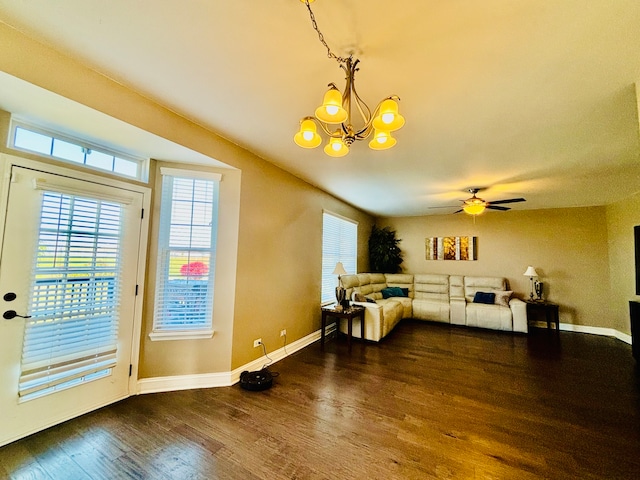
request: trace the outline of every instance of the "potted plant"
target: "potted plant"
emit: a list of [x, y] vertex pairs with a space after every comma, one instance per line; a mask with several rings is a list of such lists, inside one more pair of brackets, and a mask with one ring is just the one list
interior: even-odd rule
[[396, 238], [396, 231], [389, 228], [391, 227], [385, 227], [381, 229], [374, 225], [372, 229], [368, 244], [369, 248], [369, 259], [371, 272], [378, 273], [397, 273], [401, 271], [402, 253], [398, 245], [401, 240]]

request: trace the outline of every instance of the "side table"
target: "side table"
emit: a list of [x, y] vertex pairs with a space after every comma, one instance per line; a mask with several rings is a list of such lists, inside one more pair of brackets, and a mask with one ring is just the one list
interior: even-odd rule
[[545, 319], [547, 323], [547, 329], [551, 329], [551, 324], [555, 322], [555, 327], [556, 331], [559, 331], [559, 306], [556, 304], [544, 301], [526, 301], [527, 315], [528, 320], [531, 313], [536, 316], [542, 313], [545, 315]]
[[332, 317], [336, 320], [337, 324], [335, 328], [339, 328], [339, 319], [346, 319], [348, 323], [348, 327], [347, 342], [350, 350], [351, 349], [352, 331], [354, 318], [360, 318], [361, 332], [361, 337], [364, 341], [364, 334], [365, 330], [364, 323], [364, 316], [365, 308], [361, 306], [351, 306], [345, 309], [335, 306], [329, 307], [322, 307], [321, 341], [321, 348], [324, 349], [325, 335], [325, 331], [327, 322], [327, 318]]

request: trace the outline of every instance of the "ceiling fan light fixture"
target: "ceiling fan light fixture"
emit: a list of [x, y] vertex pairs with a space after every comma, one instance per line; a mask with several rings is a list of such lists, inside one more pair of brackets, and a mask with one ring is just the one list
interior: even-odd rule
[[463, 208], [464, 212], [470, 215], [479, 215], [483, 213], [485, 211], [486, 207], [483, 205], [465, 205]]
[[314, 148], [320, 145], [322, 141], [321, 136], [317, 132], [317, 126], [311, 117], [305, 117], [301, 122], [300, 130], [294, 136], [294, 142], [302, 148]]
[[464, 212], [470, 215], [478, 215], [482, 214], [485, 210], [487, 206], [487, 202], [482, 199], [475, 196], [474, 193], [473, 197], [465, 201], [462, 207]]

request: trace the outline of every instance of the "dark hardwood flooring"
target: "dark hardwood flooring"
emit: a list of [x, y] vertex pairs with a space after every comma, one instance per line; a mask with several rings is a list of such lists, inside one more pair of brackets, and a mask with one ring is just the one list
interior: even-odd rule
[[270, 391], [249, 393], [238, 386], [154, 394], [133, 397], [0, 448], [0, 477], [39, 479], [115, 479], [126, 478], [173, 479], [521, 479], [640, 479], [640, 370], [631, 356], [631, 347], [614, 339], [575, 333], [537, 330], [527, 336], [410, 321], [403, 321], [381, 344], [355, 342], [350, 353], [343, 337], [328, 342], [323, 353], [317, 343], [275, 364], [271, 369], [280, 373]]

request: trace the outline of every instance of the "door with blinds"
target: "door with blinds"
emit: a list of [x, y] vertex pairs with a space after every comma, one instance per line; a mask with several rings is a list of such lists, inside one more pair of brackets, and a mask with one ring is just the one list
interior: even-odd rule
[[0, 268], [0, 297], [3, 317], [0, 322], [0, 445], [103, 406], [128, 396], [132, 343], [134, 337], [135, 299], [143, 198], [141, 193], [15, 166], [11, 167]]

